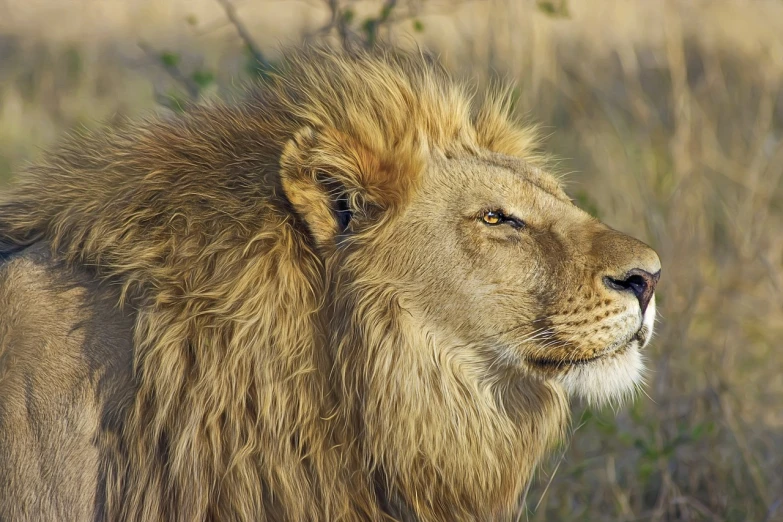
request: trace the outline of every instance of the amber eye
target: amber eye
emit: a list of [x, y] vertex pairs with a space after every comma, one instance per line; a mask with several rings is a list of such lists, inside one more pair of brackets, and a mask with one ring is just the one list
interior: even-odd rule
[[496, 225], [502, 223], [504, 219], [504, 215], [501, 212], [493, 210], [483, 212], [482, 216], [482, 220], [485, 224], [492, 225]]
[[482, 212], [480, 217], [483, 223], [492, 226], [504, 224], [508, 224], [517, 229], [521, 229], [526, 225], [523, 221], [517, 218], [508, 216], [500, 210], [488, 210]]

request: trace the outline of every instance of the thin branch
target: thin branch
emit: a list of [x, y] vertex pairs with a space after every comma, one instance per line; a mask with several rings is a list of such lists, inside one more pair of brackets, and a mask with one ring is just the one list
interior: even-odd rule
[[325, 28], [327, 33], [331, 31], [331, 29], [336, 28], [342, 45], [346, 47], [349, 41], [350, 35], [350, 30], [346, 22], [344, 13], [340, 7], [339, 0], [327, 0], [327, 5], [331, 14], [331, 19]]
[[[400, 2], [400, 0], [384, 0], [376, 16], [365, 19], [362, 31], [358, 32], [351, 28], [349, 7], [351, 3], [338, 0], [321, 0], [330, 13], [328, 21], [323, 25], [305, 36], [306, 40], [329, 35], [335, 32], [342, 46], [347, 49], [353, 44], [357, 44], [367, 48], [373, 47], [378, 38], [383, 34], [386, 38], [390, 38], [394, 27], [403, 22], [415, 18], [419, 11], [414, 2]], [[406, 12], [401, 12], [404, 5]]]
[[391, 23], [392, 21], [390, 16], [392, 12], [397, 5], [397, 0], [386, 0], [383, 5], [377, 18], [368, 20], [369, 26], [367, 29], [367, 37], [365, 43], [365, 47], [373, 47], [380, 34], [381, 28], [388, 27], [388, 33], [391, 34]]
[[394, 8], [395, 8], [398, 2], [397, 0], [386, 0], [383, 7], [381, 11], [381, 16], [379, 22], [382, 23], [389, 19], [389, 16]]
[[200, 87], [195, 81], [182, 72], [176, 64], [171, 63], [167, 63], [160, 58], [160, 53], [148, 45], [144, 42], [138, 42], [138, 46], [143, 50], [145, 54], [163, 68], [172, 78], [184, 87], [192, 100], [197, 100], [200, 92]]
[[234, 4], [229, 0], [217, 0], [223, 8], [228, 19], [235, 28], [238, 34], [248, 48], [255, 60], [265, 68], [269, 67], [269, 64], [253, 38], [250, 34], [245, 26], [238, 16]]

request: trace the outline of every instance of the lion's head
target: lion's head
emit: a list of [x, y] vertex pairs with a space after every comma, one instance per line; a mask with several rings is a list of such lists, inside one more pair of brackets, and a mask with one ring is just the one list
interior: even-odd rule
[[157, 511], [170, 518], [326, 519], [386, 516], [423, 520], [486, 519], [510, 513], [541, 454], [561, 435], [567, 418], [566, 391], [596, 403], [622, 398], [641, 381], [641, 350], [652, 335], [660, 260], [649, 247], [604, 225], [575, 206], [535, 153], [535, 131], [512, 121], [507, 95], [500, 91], [480, 100], [424, 57], [395, 53], [374, 55], [309, 50], [288, 56], [284, 70], [240, 104], [202, 108], [172, 119], [77, 140], [28, 175], [27, 181], [0, 205], [0, 241], [6, 244], [49, 240], [60, 257], [95, 270], [132, 298], [136, 312], [135, 361], [139, 390], [122, 432], [128, 452], [115, 467], [128, 473], [115, 502], [127, 518], [148, 518]]
[[[344, 119], [302, 127], [283, 153], [283, 187], [334, 270], [355, 293], [374, 292], [373, 281], [394, 294], [397, 305], [405, 312], [404, 327], [470, 360], [474, 371], [493, 383], [528, 378], [557, 381], [574, 394], [596, 403], [623, 398], [640, 382], [642, 367], [640, 351], [651, 338], [655, 313], [654, 290], [661, 270], [657, 254], [643, 243], [609, 228], [573, 204], [556, 178], [543, 169], [531, 151], [535, 136], [531, 129], [516, 127], [507, 120], [501, 97], [474, 108], [460, 86], [447, 81], [433, 69], [406, 70], [410, 62], [372, 62], [364, 67], [342, 71], [342, 99], [347, 101]], [[314, 75], [306, 69], [298, 73], [309, 78]]]

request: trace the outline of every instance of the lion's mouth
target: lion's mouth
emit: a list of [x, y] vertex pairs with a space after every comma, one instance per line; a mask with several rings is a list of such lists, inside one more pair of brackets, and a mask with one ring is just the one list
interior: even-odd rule
[[583, 358], [563, 359], [559, 360], [543, 358], [527, 358], [525, 362], [538, 369], [544, 371], [555, 371], [572, 367], [583, 366], [601, 360], [622, 355], [635, 343], [638, 348], [644, 346], [649, 335], [649, 329], [643, 324], [631, 337], [623, 340], [608, 348], [595, 356]]

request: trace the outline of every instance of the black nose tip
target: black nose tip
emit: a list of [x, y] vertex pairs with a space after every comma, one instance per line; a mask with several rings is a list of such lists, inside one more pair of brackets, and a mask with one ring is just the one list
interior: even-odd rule
[[604, 277], [604, 282], [607, 287], [615, 290], [633, 293], [639, 302], [641, 309], [643, 315], [651, 299], [660, 276], [660, 271], [653, 274], [641, 269], [632, 269], [621, 278]]

